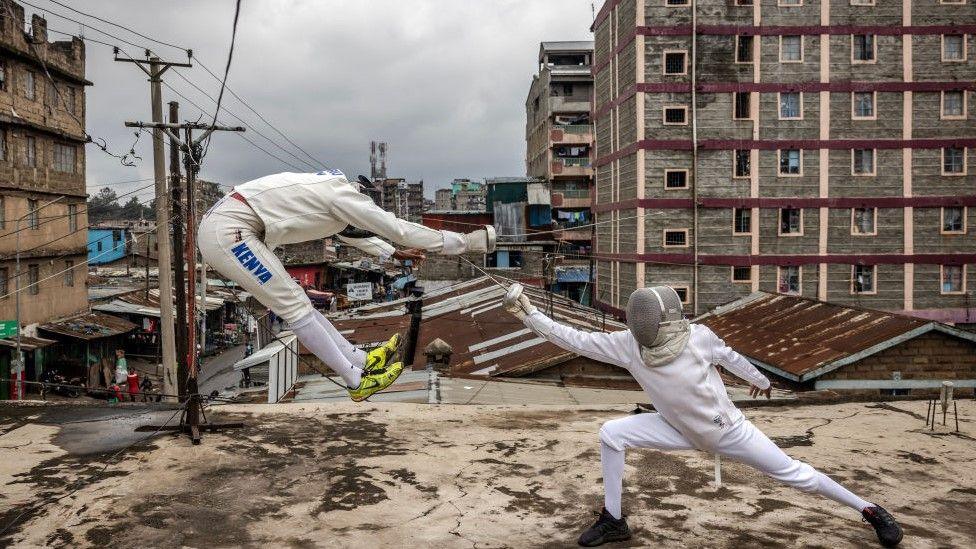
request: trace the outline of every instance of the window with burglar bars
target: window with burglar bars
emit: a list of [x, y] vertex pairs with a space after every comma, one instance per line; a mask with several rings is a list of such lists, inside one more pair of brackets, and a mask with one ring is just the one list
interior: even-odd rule
[[786, 149], [779, 152], [779, 171], [780, 175], [801, 175], [801, 151], [798, 149]]
[[735, 234], [751, 234], [751, 210], [748, 208], [733, 208], [733, 229]]
[[965, 207], [957, 206], [952, 207], [946, 207], [942, 208], [942, 224], [941, 233], [962, 234], [966, 232]]
[[942, 35], [942, 60], [945, 62], [961, 62], [966, 60], [966, 39], [964, 35]]
[[852, 292], [856, 294], [871, 294], [875, 293], [876, 266], [872, 265], [854, 265], [852, 269]]
[[34, 199], [28, 199], [27, 204], [28, 209], [27, 224], [28, 228], [32, 230], [36, 230], [39, 228], [38, 209], [38, 200]]
[[875, 119], [875, 92], [853, 92], [853, 117], [856, 119]]
[[4, 267], [0, 267], [0, 299], [4, 299], [8, 297], [9, 289], [9, 272], [8, 268]]
[[74, 287], [74, 260], [66, 260], [65, 263], [64, 279], [64, 283], [66, 287]]
[[875, 175], [875, 151], [872, 149], [854, 149], [852, 152], [852, 171], [853, 175]]
[[686, 247], [688, 244], [688, 232], [685, 228], [681, 230], [664, 230], [664, 247]]
[[35, 264], [28, 265], [27, 282], [28, 286], [27, 293], [30, 295], [39, 295], [39, 265]]
[[802, 49], [803, 40], [801, 35], [786, 35], [781, 36], [780, 49], [780, 62], [800, 62], [803, 60]]
[[780, 119], [801, 119], [802, 115], [801, 92], [784, 92], [779, 94], [780, 104]]
[[966, 149], [957, 147], [947, 147], [942, 150], [943, 162], [943, 174], [948, 175], [964, 175], [966, 172], [966, 161], [965, 157]]
[[965, 292], [965, 272], [966, 270], [964, 265], [943, 265], [941, 268], [942, 271], [941, 294], [960, 294]]
[[36, 138], [32, 136], [27, 136], [25, 142], [25, 154], [24, 161], [26, 167], [36, 167]]
[[687, 178], [688, 174], [687, 170], [666, 170], [665, 177], [665, 187], [668, 189], [680, 189], [687, 188]]
[[942, 117], [950, 119], [954, 118], [959, 119], [966, 118], [966, 96], [964, 91], [960, 90], [942, 91]]
[[852, 35], [852, 60], [856, 63], [867, 63], [875, 61], [875, 36], [870, 34]]
[[747, 266], [732, 266], [732, 281], [735, 283], [747, 282], [751, 282], [752, 278], [752, 271], [751, 267]]
[[72, 146], [55, 143], [53, 147], [53, 169], [58, 172], [65, 173], [74, 173], [76, 164], [76, 148]]
[[687, 123], [687, 107], [664, 107], [664, 124], [669, 125], [683, 125]]
[[34, 100], [36, 97], [36, 90], [35, 73], [31, 71], [26, 71], [24, 77], [24, 95], [27, 99]]
[[686, 72], [686, 52], [683, 51], [679, 52], [664, 52], [664, 73], [667, 75], [684, 75]]
[[78, 208], [76, 204], [69, 204], [68, 207], [68, 211], [69, 231], [74, 232], [78, 230]]
[[802, 211], [798, 208], [784, 208], [780, 210], [780, 235], [798, 235], [802, 234]]
[[800, 295], [801, 291], [801, 267], [797, 266], [784, 266], [779, 268], [778, 285], [778, 290], [780, 294]]
[[751, 151], [747, 149], [738, 149], [734, 151], [734, 177], [746, 178], [751, 176]]
[[854, 208], [852, 216], [852, 234], [861, 235], [872, 235], [876, 234], [876, 208], [870, 207]]

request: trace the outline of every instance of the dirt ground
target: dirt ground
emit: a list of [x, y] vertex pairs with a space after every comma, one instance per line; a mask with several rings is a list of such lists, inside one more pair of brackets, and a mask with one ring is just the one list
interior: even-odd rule
[[[75, 547], [569, 547], [603, 504], [597, 432], [601, 422], [630, 412], [630, 406], [519, 407], [347, 403], [339, 404], [222, 407], [211, 415], [218, 420], [241, 419], [248, 425], [239, 432], [205, 436], [201, 446], [166, 434], [131, 447], [105, 468], [105, 459], [132, 439], [131, 426], [166, 419], [168, 411], [99, 418], [68, 409], [56, 420], [38, 411], [13, 406], [0, 409], [0, 545]], [[976, 402], [960, 401], [961, 435], [923, 429], [924, 402], [760, 408], [745, 413], [793, 456], [813, 464], [864, 497], [882, 503], [900, 519], [907, 535], [903, 547], [970, 547], [976, 534]], [[826, 500], [785, 487], [740, 464], [724, 462], [724, 486], [712, 486], [712, 458], [696, 452], [630, 451], [623, 504], [635, 537], [627, 546], [750, 547], [844, 547], [877, 545], [874, 535], [855, 512]], [[85, 445], [86, 436], [101, 444]]]

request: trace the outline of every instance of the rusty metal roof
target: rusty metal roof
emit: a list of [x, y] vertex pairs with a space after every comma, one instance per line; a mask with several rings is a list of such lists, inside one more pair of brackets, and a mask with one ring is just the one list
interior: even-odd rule
[[47, 332], [84, 340], [92, 340], [126, 333], [136, 328], [135, 324], [124, 319], [100, 312], [95, 311], [81, 313], [40, 325], [38, 328]]
[[[522, 376], [573, 359], [578, 355], [563, 350], [537, 336], [501, 307], [505, 291], [485, 276], [433, 291], [423, 296], [423, 318], [417, 344], [418, 352], [416, 367], [423, 367], [425, 360], [421, 352], [432, 340], [440, 338], [453, 348], [450, 364], [452, 372], [488, 376]], [[405, 309], [406, 299], [391, 302], [367, 305], [332, 316], [336, 326], [345, 337], [358, 346], [383, 342], [396, 332], [405, 332], [409, 326], [410, 318]], [[552, 295], [553, 317], [560, 321], [588, 331], [615, 331], [625, 329], [625, 325], [606, 317], [602, 312], [579, 304], [558, 295]], [[548, 300], [545, 292], [539, 288], [527, 287], [525, 292], [540, 310], [546, 311]]]
[[709, 327], [731, 347], [759, 366], [795, 381], [806, 381], [845, 365], [932, 330], [975, 341], [976, 335], [943, 324], [888, 312], [841, 305], [795, 296], [757, 292], [699, 317], [697, 321]]

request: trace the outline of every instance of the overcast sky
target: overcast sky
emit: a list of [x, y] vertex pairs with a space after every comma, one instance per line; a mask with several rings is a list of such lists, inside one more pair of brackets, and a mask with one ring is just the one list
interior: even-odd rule
[[[369, 173], [368, 146], [371, 139], [388, 141], [388, 175], [425, 180], [428, 197], [457, 177], [524, 175], [524, 101], [537, 64], [539, 41], [592, 39], [589, 28], [592, 19], [591, 0], [244, 0], [228, 86], [316, 159], [349, 175]], [[151, 2], [128, 0], [60, 0], [68, 5], [130, 27], [156, 39], [188, 47], [213, 71], [222, 74], [228, 50], [234, 6], [233, 0]], [[122, 121], [150, 118], [149, 87], [145, 76], [134, 65], [113, 62], [111, 47], [87, 43], [87, 77], [95, 84], [87, 90], [88, 132], [106, 140], [112, 151], [128, 150], [135, 138]], [[274, 159], [232, 134], [216, 135], [203, 167], [201, 177], [231, 185], [270, 173], [300, 170]], [[136, 168], [128, 168], [88, 145], [87, 174], [90, 193], [103, 184], [152, 176], [151, 138], [144, 134], [135, 149], [143, 159]], [[53, 15], [59, 13], [80, 20], [84, 18], [46, 0], [30, 0], [45, 8], [50, 28], [110, 42], [118, 41]], [[228, 93], [223, 104], [253, 127], [303, 157]], [[90, 24], [140, 45], [151, 45], [162, 58], [185, 60], [184, 54], [89, 19]], [[212, 115], [215, 104], [174, 74], [163, 79]], [[198, 67], [183, 72], [192, 81], [215, 97], [220, 83]], [[247, 138], [306, 171], [312, 170], [249, 129]], [[179, 100], [183, 119], [197, 119], [200, 111], [164, 87], [164, 101]], [[120, 194], [143, 184], [115, 185]], [[225, 112], [220, 120], [235, 125], [239, 122]], [[122, 44], [134, 56], [141, 50]]]

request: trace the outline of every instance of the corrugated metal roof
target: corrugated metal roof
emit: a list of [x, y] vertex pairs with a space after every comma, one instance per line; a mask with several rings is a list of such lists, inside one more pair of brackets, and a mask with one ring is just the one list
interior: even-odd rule
[[[577, 356], [543, 340], [525, 328], [522, 323], [501, 308], [505, 291], [485, 276], [426, 293], [423, 298], [423, 319], [417, 344], [418, 354], [436, 337], [445, 340], [454, 350], [451, 359], [451, 372], [490, 376], [501, 375], [515, 376], [524, 375], [567, 361]], [[411, 320], [405, 309], [406, 299], [391, 302], [367, 305], [338, 314], [333, 317], [336, 326], [345, 337], [357, 345], [368, 345], [386, 341], [394, 332], [405, 332]], [[558, 295], [552, 295], [553, 315], [557, 320], [589, 331], [613, 331], [625, 329], [624, 325], [607, 318], [599, 311], [578, 304]], [[541, 310], [545, 310], [548, 298], [542, 289], [527, 286], [526, 291], [530, 298]], [[424, 356], [417, 354], [417, 367], [423, 367]]]
[[844, 365], [931, 330], [935, 330], [966, 339], [976, 340], [976, 334], [969, 334], [948, 326], [888, 312], [846, 306], [794, 296], [757, 292], [700, 317], [698, 321], [710, 328], [730, 346], [762, 367], [777, 370], [798, 381], [810, 379]]
[[41, 325], [37, 328], [48, 332], [84, 340], [92, 340], [126, 333], [136, 328], [136, 325], [124, 319], [100, 312], [99, 311], [81, 313]]
[[[22, 349], [30, 351], [49, 346], [56, 343], [58, 341], [44, 338], [25, 336], [22, 335], [20, 343]], [[0, 339], [0, 345], [10, 347], [16, 347], [17, 343], [15, 336], [14, 338], [4, 339]]]

